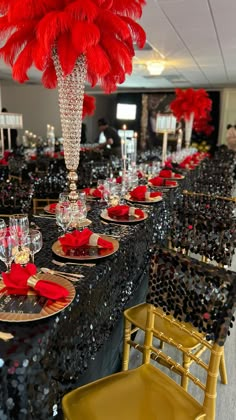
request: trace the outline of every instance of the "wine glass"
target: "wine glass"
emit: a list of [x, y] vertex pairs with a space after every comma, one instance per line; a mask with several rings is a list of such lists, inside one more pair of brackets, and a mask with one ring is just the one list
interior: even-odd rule
[[5, 221], [3, 220], [5, 219], [0, 219], [0, 239], [3, 239], [6, 235], [7, 230]]
[[72, 221], [73, 216], [73, 212], [69, 203], [58, 203], [56, 207], [56, 217], [57, 225], [62, 229], [64, 234], [65, 234]]
[[18, 251], [18, 243], [15, 238], [14, 238], [10, 236], [6, 236], [2, 238], [0, 238], [0, 260], [3, 261], [7, 268], [7, 271], [10, 271], [11, 265], [14, 259], [14, 258]]
[[34, 263], [34, 255], [39, 252], [42, 248], [43, 243], [42, 238], [42, 233], [38, 230], [32, 229], [31, 228], [27, 237], [25, 245], [29, 247], [32, 263]]
[[23, 245], [29, 232], [29, 221], [28, 216], [23, 214], [19, 214], [19, 215], [10, 216], [9, 219], [9, 224], [10, 232], [11, 236], [17, 240], [19, 244], [19, 247]]

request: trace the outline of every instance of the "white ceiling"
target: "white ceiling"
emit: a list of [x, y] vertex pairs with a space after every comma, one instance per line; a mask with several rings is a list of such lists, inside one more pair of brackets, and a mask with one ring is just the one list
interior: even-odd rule
[[[210, 89], [236, 85], [236, 0], [147, 0], [147, 4], [144, 8], [141, 24], [145, 29], [147, 36], [147, 46], [152, 48], [150, 50], [138, 51], [134, 60], [133, 73], [119, 89], [172, 89], [178, 87], [204, 87]], [[145, 65], [145, 61], [150, 61], [163, 58], [165, 62], [165, 69], [161, 76], [150, 77]], [[0, 79], [10, 78], [10, 71], [0, 60]], [[31, 83], [39, 83], [40, 75], [36, 70], [30, 70]]]

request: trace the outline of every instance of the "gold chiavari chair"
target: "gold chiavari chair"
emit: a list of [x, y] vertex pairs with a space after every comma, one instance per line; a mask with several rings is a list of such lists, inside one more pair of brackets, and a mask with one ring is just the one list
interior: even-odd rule
[[58, 201], [57, 199], [43, 198], [33, 198], [33, 214], [35, 214], [39, 211], [44, 209], [47, 205], [54, 203]]
[[[225, 299], [220, 308], [216, 305], [213, 310], [221, 326], [217, 329], [212, 322], [206, 318], [202, 326], [211, 334], [212, 341], [207, 341], [208, 336], [197, 332], [196, 323], [200, 328], [202, 321], [202, 314], [198, 307], [199, 301], [194, 301], [192, 310], [195, 315], [191, 322], [180, 322], [179, 304], [177, 298], [168, 298], [168, 291], [161, 291], [162, 299], [169, 301], [169, 305], [177, 316], [166, 314], [164, 310], [156, 305], [160, 298], [158, 283], [158, 277], [151, 275], [146, 318], [144, 329], [144, 344], [133, 343], [129, 337], [129, 345], [134, 345], [143, 355], [143, 364], [137, 368], [112, 375], [76, 389], [64, 396], [62, 403], [64, 415], [67, 420], [75, 420], [79, 419], [88, 420], [131, 420], [135, 419], [144, 420], [155, 420], [160, 419], [171, 420], [175, 419], [188, 420], [215, 420], [215, 406], [217, 379], [219, 368], [223, 353], [223, 346], [229, 327], [236, 300], [236, 285], [231, 280], [230, 275], [226, 279], [229, 289], [232, 285], [231, 294], [223, 293]], [[206, 383], [202, 382], [198, 377], [180, 364], [162, 349], [156, 347], [154, 337], [166, 342], [185, 354], [206, 372]], [[157, 361], [180, 376], [185, 376], [204, 392], [203, 404], [199, 402], [165, 373], [149, 362], [153, 360]], [[208, 349], [210, 355], [209, 362], [205, 362], [191, 351], [178, 339], [184, 335], [187, 342], [192, 340]], [[192, 292], [186, 281], [182, 295], [186, 296]], [[155, 322], [166, 326], [164, 330], [156, 331]], [[222, 310], [227, 308], [227, 313], [222, 314]], [[152, 264], [159, 264], [154, 258]], [[127, 327], [124, 335], [127, 341]], [[186, 315], [181, 317], [186, 320]], [[167, 258], [162, 257], [163, 261]]]
[[[166, 291], [168, 287], [174, 291], [178, 290], [177, 279], [186, 277], [191, 284], [191, 279], [200, 277], [204, 283], [206, 275], [213, 280], [221, 275], [224, 278], [226, 271], [216, 267], [206, 265], [205, 263], [199, 262], [185, 255], [168, 250], [159, 250], [160, 255], [168, 255], [167, 264], [154, 264], [153, 262], [159, 253], [154, 253], [152, 257], [150, 273], [150, 278], [159, 278], [159, 285]], [[131, 340], [131, 336], [139, 330], [145, 330], [148, 308], [148, 303], [143, 303], [124, 311], [125, 333], [124, 340], [122, 369], [127, 371], [129, 364], [129, 360], [130, 346], [135, 344], [130, 344]], [[173, 338], [186, 348], [188, 349], [188, 353], [182, 352], [182, 366], [188, 370], [194, 358], [190, 357], [190, 352], [198, 358], [207, 348], [192, 336], [186, 335], [184, 330], [180, 334], [178, 329], [172, 328], [172, 334]], [[219, 370], [222, 384], [227, 384], [227, 375], [225, 363], [224, 351], [223, 349], [221, 357]], [[158, 337], [158, 332], [168, 330], [168, 324], [156, 317], [154, 327], [154, 336]], [[187, 389], [188, 383], [188, 376], [182, 375], [181, 380], [181, 384], [184, 389]], [[169, 273], [170, 264], [172, 264], [172, 274]], [[160, 347], [162, 347], [165, 340], [161, 340]], [[201, 334], [203, 339], [205, 334], [203, 329]], [[181, 312], [181, 304], [178, 302], [179, 308]], [[175, 298], [181, 302], [181, 300], [178, 296]], [[182, 324], [188, 329], [188, 324]], [[176, 260], [179, 262], [176, 267]], [[166, 277], [170, 280], [167, 282]]]

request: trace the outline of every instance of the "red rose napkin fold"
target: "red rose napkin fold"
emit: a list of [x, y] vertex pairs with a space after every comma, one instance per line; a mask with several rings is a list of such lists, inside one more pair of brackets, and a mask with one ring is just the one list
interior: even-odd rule
[[121, 184], [122, 182], [122, 176], [118, 176], [116, 179], [116, 183]]
[[56, 207], [58, 203], [53, 203], [49, 205], [49, 211], [55, 213], [56, 209]]
[[133, 190], [129, 192], [131, 198], [134, 199], [141, 201], [150, 200], [154, 198], [161, 197], [163, 193], [159, 192], [149, 192], [146, 186], [138, 186]]
[[64, 249], [73, 248], [79, 247], [87, 245], [92, 246], [99, 246], [100, 248], [109, 249], [113, 249], [113, 245], [112, 242], [110, 242], [104, 239], [97, 234], [92, 232], [92, 231], [87, 228], [86, 228], [82, 231], [75, 230], [71, 233], [68, 233], [64, 235], [65, 236], [59, 238], [59, 241]]
[[97, 198], [102, 198], [103, 196], [103, 194], [101, 190], [100, 189], [90, 188], [86, 188], [82, 191], [87, 195]]
[[3, 281], [6, 287], [2, 291], [6, 290], [8, 294], [13, 294], [26, 295], [31, 286], [39, 295], [52, 300], [56, 300], [68, 297], [69, 291], [65, 288], [58, 284], [45, 279], [37, 279], [36, 275], [37, 269], [34, 264], [28, 263], [25, 268], [18, 264], [12, 264], [10, 272], [6, 273], [4, 272], [2, 273]]
[[183, 177], [179, 174], [175, 173], [170, 170], [161, 170], [159, 174], [160, 177], [165, 178], [181, 178]]
[[164, 179], [166, 178], [159, 177], [155, 177], [151, 179], [150, 178], [149, 183], [150, 183], [154, 186], [177, 186], [177, 182], [175, 181], [171, 181]]
[[143, 218], [144, 216], [144, 212], [140, 209], [136, 209], [135, 207], [131, 207], [127, 205], [116, 205], [118, 206], [111, 207], [107, 209], [107, 212], [108, 216], [112, 218], [115, 217], [117, 218], [127, 216], [137, 216], [137, 218]]

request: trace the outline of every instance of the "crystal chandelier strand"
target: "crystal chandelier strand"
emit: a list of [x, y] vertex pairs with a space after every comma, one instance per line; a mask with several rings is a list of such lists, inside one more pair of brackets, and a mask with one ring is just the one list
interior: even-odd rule
[[53, 57], [58, 83], [59, 105], [61, 120], [65, 162], [66, 166], [69, 171], [76, 171], [79, 165], [81, 132], [82, 122], [83, 101], [84, 97], [84, 90], [86, 74], [86, 61], [83, 55], [79, 58], [71, 74], [64, 76], [60, 63], [58, 55], [56, 51], [53, 52]]

